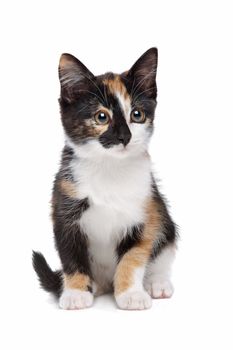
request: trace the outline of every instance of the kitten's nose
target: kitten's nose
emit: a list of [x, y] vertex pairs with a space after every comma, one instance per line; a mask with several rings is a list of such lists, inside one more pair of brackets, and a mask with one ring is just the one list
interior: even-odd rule
[[117, 136], [118, 140], [125, 146], [128, 144], [131, 138], [131, 136], [132, 136], [130, 131], [128, 127], [127, 126], [125, 127], [120, 128], [120, 129]]

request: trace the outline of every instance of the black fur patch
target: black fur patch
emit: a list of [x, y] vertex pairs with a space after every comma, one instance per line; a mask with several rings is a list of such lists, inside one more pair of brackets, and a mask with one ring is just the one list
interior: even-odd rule
[[117, 145], [121, 143], [125, 146], [128, 144], [131, 138], [131, 133], [127, 124], [121, 107], [117, 98], [112, 95], [109, 94], [108, 97], [109, 102], [112, 107], [113, 116], [113, 120], [111, 125], [108, 127], [107, 131], [102, 134], [99, 138], [100, 143], [105, 147], [108, 148], [114, 145]]
[[83, 212], [89, 208], [88, 198], [80, 200], [70, 198], [60, 192], [59, 185], [59, 181], [60, 177], [58, 176], [54, 186], [53, 205], [53, 217], [55, 241], [63, 267], [63, 271], [68, 274], [72, 274], [78, 271], [89, 276], [91, 275], [89, 263], [88, 250], [87, 252], [88, 243], [86, 235], [80, 229], [78, 222]]
[[136, 244], [139, 242], [140, 242], [144, 226], [143, 224], [135, 226], [133, 228], [129, 230], [124, 238], [118, 245], [116, 251], [117, 251], [118, 259], [119, 260], [120, 260], [122, 256]]
[[150, 258], [154, 258], [159, 255], [163, 248], [169, 245], [174, 243], [178, 237], [177, 229], [175, 224], [172, 219], [168, 211], [165, 199], [161, 194], [158, 189], [154, 179], [152, 175], [152, 187], [153, 195], [154, 199], [158, 205], [160, 216], [161, 214], [161, 220], [162, 220], [161, 224], [163, 236], [161, 240], [159, 242], [155, 242], [155, 244], [153, 252]]

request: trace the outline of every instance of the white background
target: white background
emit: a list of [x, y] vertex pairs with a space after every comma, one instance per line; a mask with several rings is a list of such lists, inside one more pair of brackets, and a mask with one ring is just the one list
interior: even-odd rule
[[[232, 16], [231, 1], [180, 1], [135, 1], [83, 1], [67, 1], [6, 1], [1, 3], [0, 16], [1, 35], [0, 50], [1, 72], [0, 76], [1, 102], [0, 144], [1, 156], [1, 244], [0, 253], [1, 279], [0, 316], [2, 320], [0, 341], [1, 349], [87, 349], [91, 348], [112, 349], [213, 349], [232, 349], [232, 299], [233, 295], [232, 280], [233, 261], [232, 256], [232, 194], [232, 128], [233, 108], [232, 93], [233, 81]], [[171, 300], [154, 301], [152, 310], [139, 312], [118, 311], [111, 295], [97, 298], [92, 309], [80, 311], [62, 311], [39, 287], [31, 265], [31, 249], [41, 250], [53, 268], [59, 268], [59, 261], [54, 248], [50, 218], [50, 199], [53, 177], [58, 168], [59, 158], [63, 143], [63, 137], [57, 100], [59, 93], [57, 67], [60, 54], [65, 51], [76, 55], [96, 74], [111, 70], [118, 72], [128, 69], [141, 54], [153, 45], [159, 48], [158, 86], [159, 92], [155, 133], [150, 150], [161, 189], [169, 199], [172, 215], [179, 226], [181, 238], [178, 255], [174, 269], [175, 294]]]

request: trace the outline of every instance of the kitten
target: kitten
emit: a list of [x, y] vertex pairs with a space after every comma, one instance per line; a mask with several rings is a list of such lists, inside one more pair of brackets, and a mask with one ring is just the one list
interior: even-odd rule
[[113, 291], [118, 307], [122, 309], [146, 309], [151, 307], [152, 298], [166, 298], [172, 295], [173, 287], [170, 281], [170, 272], [176, 249], [176, 230], [163, 198], [159, 192], [153, 176], [150, 157], [147, 151], [152, 132], [157, 93], [156, 83], [157, 57], [157, 48], [151, 48], [140, 57], [129, 71], [119, 74], [108, 73], [95, 77], [80, 61], [70, 54], [63, 54], [60, 59], [59, 74], [61, 86], [60, 107], [66, 142], [63, 151], [60, 169], [55, 178], [52, 201], [52, 215], [56, 245], [62, 265], [62, 271], [52, 271], [43, 256], [38, 252], [33, 252], [33, 264], [43, 288], [57, 296], [61, 309], [81, 309], [93, 305], [93, 296]]

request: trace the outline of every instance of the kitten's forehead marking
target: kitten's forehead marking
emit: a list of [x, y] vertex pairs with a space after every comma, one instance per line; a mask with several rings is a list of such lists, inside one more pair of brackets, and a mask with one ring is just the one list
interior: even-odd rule
[[103, 80], [103, 84], [107, 87], [109, 91], [112, 95], [116, 96], [124, 113], [125, 118], [128, 120], [131, 108], [131, 99], [124, 84], [123, 83], [119, 75], [115, 75], [114, 78], [109, 79], [105, 79]]

